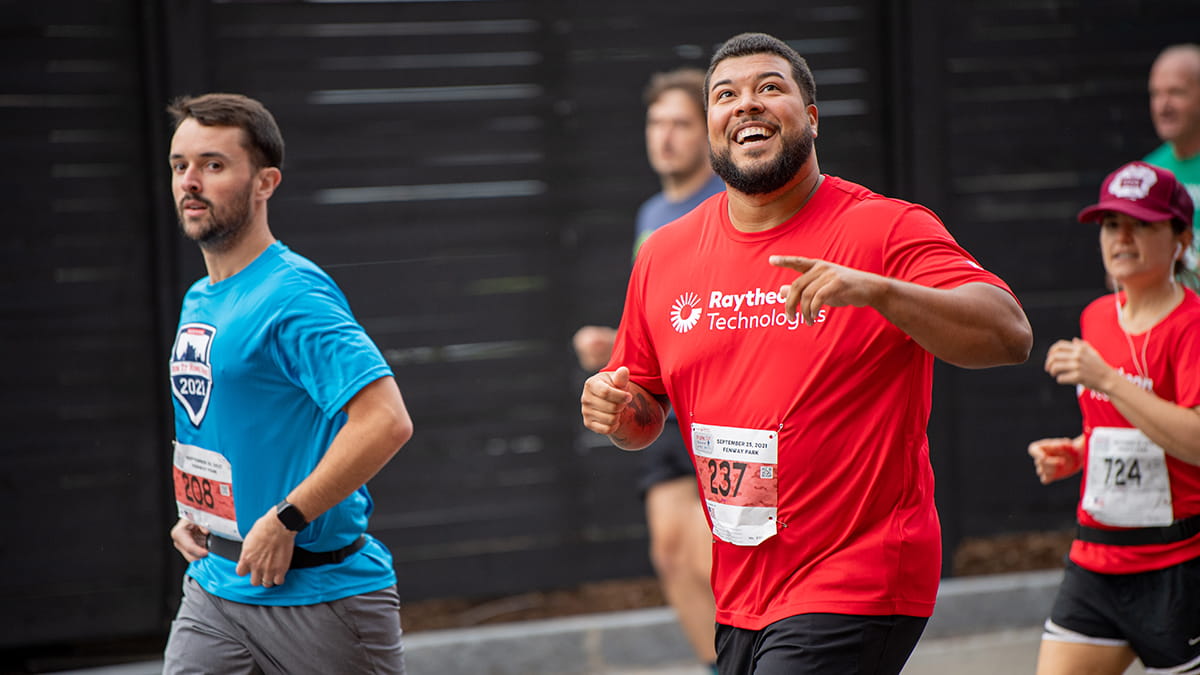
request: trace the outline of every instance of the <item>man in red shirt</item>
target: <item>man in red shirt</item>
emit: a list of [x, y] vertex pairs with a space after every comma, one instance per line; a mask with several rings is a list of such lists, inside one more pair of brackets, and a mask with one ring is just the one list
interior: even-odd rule
[[819, 128], [813, 76], [803, 58], [781, 41], [763, 34], [742, 34], [727, 41], [712, 58], [705, 84], [709, 141], [713, 167], [729, 187], [646, 240], [635, 263], [612, 358], [605, 368], [586, 382], [580, 401], [585, 425], [625, 450], [641, 449], [660, 434], [668, 405], [673, 407], [693, 457], [714, 537], [712, 580], [717, 609], [718, 666], [721, 673], [899, 673], [932, 612], [940, 573], [940, 540], [926, 436], [934, 357], [968, 369], [1024, 362], [1033, 344], [1029, 322], [1008, 287], [959, 247], [932, 211], [820, 173], [813, 145]]

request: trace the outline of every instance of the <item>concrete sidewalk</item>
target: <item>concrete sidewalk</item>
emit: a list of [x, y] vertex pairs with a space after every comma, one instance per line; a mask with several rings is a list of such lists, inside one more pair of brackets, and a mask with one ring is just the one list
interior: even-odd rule
[[[694, 663], [686, 641], [669, 608], [656, 608], [547, 620], [519, 622], [485, 627], [421, 632], [404, 637], [409, 675], [708, 675], [704, 668]], [[1033, 673], [1042, 623], [1049, 610], [1062, 573], [1056, 570], [943, 580], [936, 609], [904, 675], [999, 675]], [[161, 671], [161, 662], [149, 662], [70, 672], [79, 675], [150, 675]], [[1128, 675], [1145, 673], [1136, 663]]]

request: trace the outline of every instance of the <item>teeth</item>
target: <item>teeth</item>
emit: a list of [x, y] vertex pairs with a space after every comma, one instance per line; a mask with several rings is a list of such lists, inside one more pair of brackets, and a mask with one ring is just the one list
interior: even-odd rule
[[736, 140], [738, 143], [742, 143], [747, 137], [755, 135], [760, 135], [768, 138], [771, 134], [766, 128], [757, 126], [743, 128], [737, 133]]

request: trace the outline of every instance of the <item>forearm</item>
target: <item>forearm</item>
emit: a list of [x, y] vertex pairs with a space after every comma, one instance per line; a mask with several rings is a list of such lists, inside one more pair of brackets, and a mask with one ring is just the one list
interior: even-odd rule
[[1104, 392], [1123, 417], [1169, 454], [1185, 462], [1200, 465], [1200, 411], [1175, 404], [1139, 387], [1114, 371], [1109, 385]]
[[970, 283], [954, 289], [934, 289], [888, 278], [873, 307], [937, 358], [963, 368], [978, 368], [1021, 363], [1027, 359], [1032, 346], [1032, 331], [1027, 318], [1015, 299], [1003, 289], [984, 283]]
[[286, 496], [287, 500], [292, 503], [311, 521], [343, 500], [376, 475], [411, 437], [413, 427], [394, 381], [388, 376], [368, 385], [347, 405], [348, 421], [334, 438], [324, 456], [312, 472]]
[[619, 448], [626, 450], [640, 450], [650, 445], [661, 435], [667, 414], [665, 398], [656, 397], [637, 384], [629, 382], [629, 391], [633, 399], [620, 414], [616, 429], [608, 434], [610, 441]]

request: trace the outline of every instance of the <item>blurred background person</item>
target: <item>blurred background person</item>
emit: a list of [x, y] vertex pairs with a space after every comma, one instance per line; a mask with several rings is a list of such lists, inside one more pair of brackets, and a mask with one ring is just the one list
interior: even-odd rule
[[1193, 203], [1171, 172], [1135, 161], [1109, 174], [1100, 191], [1099, 202], [1080, 211], [1078, 221], [1098, 224], [1102, 261], [1115, 291], [1092, 302], [1081, 314], [1081, 337], [1054, 343], [1046, 356], [1045, 369], [1059, 384], [1076, 385], [1084, 432], [1075, 438], [1047, 438], [1032, 443], [1028, 448], [1041, 483], [1050, 483], [1084, 471], [1077, 511], [1078, 530], [1058, 594], [1046, 623], [1038, 659], [1038, 675], [1079, 673], [1120, 675], [1138, 656], [1149, 672], [1200, 673], [1200, 529], [1200, 346], [1200, 297], [1176, 281], [1184, 253], [1192, 244]]
[[[1187, 191], [1193, 203], [1200, 201], [1200, 44], [1187, 43], [1168, 46], [1161, 52], [1152, 65], [1148, 84], [1151, 118], [1157, 135], [1164, 143], [1143, 158], [1147, 163], [1170, 170]], [[1200, 212], [1193, 215], [1193, 245], [1186, 259], [1189, 269], [1196, 271], [1198, 258], [1196, 246], [1200, 243]], [[1200, 289], [1193, 278], [1183, 279], [1194, 289]]]
[[[678, 422], [672, 413], [661, 437], [642, 452], [640, 490], [644, 498], [650, 541], [650, 556], [667, 600], [675, 610], [684, 631], [699, 660], [712, 665], [716, 657], [714, 643], [715, 612], [709, 578], [712, 540], [697, 491], [690, 454], [681, 437]], [[653, 75], [644, 92], [646, 149], [650, 165], [659, 178], [662, 190], [642, 204], [637, 214], [634, 253], [655, 230], [685, 214], [712, 195], [724, 190], [724, 184], [710, 167], [703, 99], [704, 71], [694, 68], [683, 68]], [[588, 325], [577, 330], [573, 342], [581, 367], [591, 373], [606, 365], [611, 355], [615, 334], [612, 327]]]

